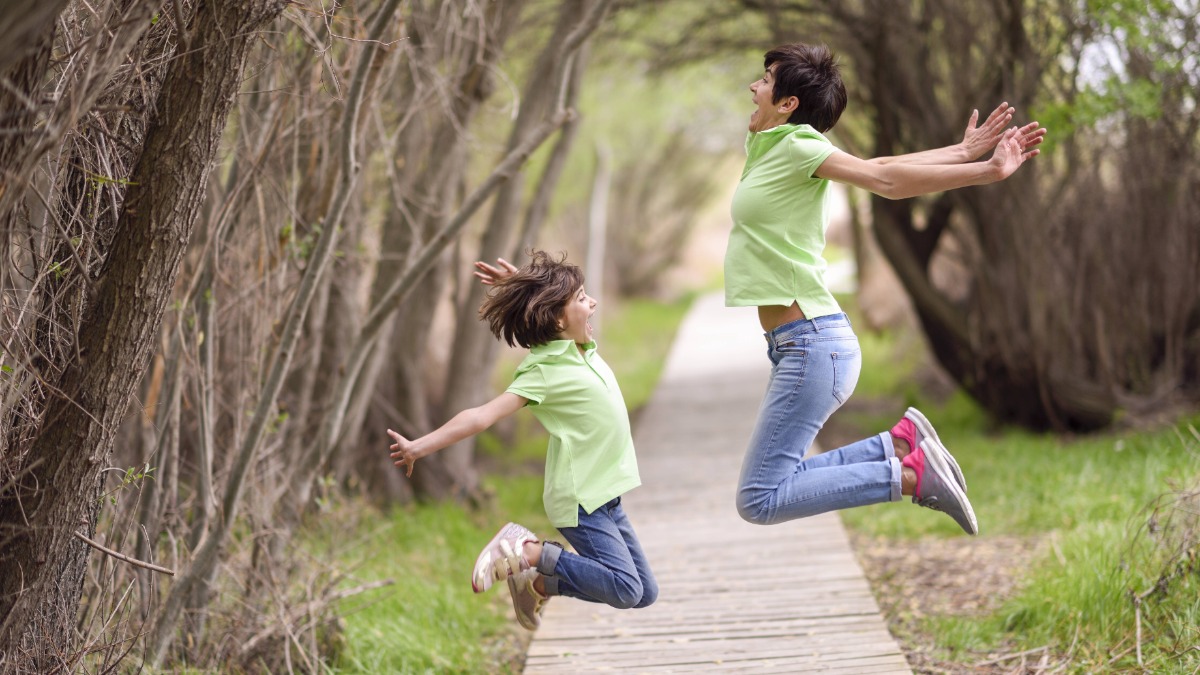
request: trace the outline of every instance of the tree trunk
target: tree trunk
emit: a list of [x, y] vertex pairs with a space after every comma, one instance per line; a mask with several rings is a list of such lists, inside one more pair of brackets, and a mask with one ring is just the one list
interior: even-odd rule
[[191, 51], [172, 62], [142, 154], [131, 176], [116, 238], [88, 304], [78, 339], [78, 356], [56, 382], [41, 430], [26, 457], [32, 468], [9, 495], [0, 496], [0, 524], [6, 540], [1, 560], [7, 572], [0, 576], [0, 653], [25, 656], [34, 670], [44, 671], [62, 667], [74, 644], [73, 630], [88, 549], [74, 533], [93, 534], [102, 472], [107, 466], [115, 435], [148, 362], [207, 183], [210, 165], [220, 140], [231, 103], [240, 85], [244, 60], [255, 30], [283, 10], [282, 0], [231, 0], [202, 4], [193, 22]]
[[[438, 115], [432, 129], [421, 135], [434, 141], [425, 146], [420, 137], [405, 141], [402, 147], [427, 149], [425, 162], [410, 167], [417, 172], [409, 190], [388, 214], [388, 225], [383, 234], [382, 251], [408, 258], [444, 229], [453, 212], [454, 191], [467, 171], [468, 137], [463, 132], [494, 88], [494, 69], [524, 7], [523, 3], [489, 6], [485, 12], [472, 16], [479, 26], [472, 31], [483, 35], [483, 43], [441, 54], [450, 72], [456, 74], [449, 116]], [[432, 273], [417, 281], [420, 300], [406, 304], [402, 325], [394, 326], [387, 353], [400, 353], [387, 359], [386, 371], [364, 370], [356, 388], [359, 396], [375, 392], [379, 375], [390, 377], [390, 386], [384, 388], [415, 426], [409, 433], [425, 433], [431, 421], [422, 365], [427, 348], [433, 314], [449, 273], [439, 274], [436, 267], [446, 267], [447, 256], [438, 255]], [[471, 466], [460, 473], [435, 454], [423, 475], [411, 481], [417, 494], [435, 499], [474, 493], [479, 480]], [[427, 17], [414, 17], [413, 33], [418, 48], [435, 49], [436, 26], [430, 25]], [[377, 277], [371, 301], [385, 297], [394, 275], [382, 274]], [[421, 134], [422, 124], [406, 130], [406, 137]], [[424, 56], [423, 67], [437, 67]]]
[[[572, 66], [586, 41], [600, 24], [610, 4], [607, 0], [591, 2], [583, 11], [570, 3], [562, 5], [555, 29], [543, 48], [524, 96], [524, 103], [509, 137], [508, 150], [516, 148], [548, 114], [564, 103], [558, 96], [566, 91], [575, 70]], [[460, 411], [480, 404], [488, 399], [488, 383], [495, 361], [498, 346], [489, 332], [480, 328], [477, 313], [486, 289], [472, 281], [458, 310], [451, 368], [447, 377], [447, 390], [443, 420], [448, 419]], [[511, 250], [520, 237], [514, 234], [521, 209], [524, 185], [523, 174], [519, 173], [500, 189], [476, 259], [489, 260], [497, 256], [516, 258]], [[435, 456], [444, 474], [455, 478], [462, 494], [473, 499], [478, 494], [478, 477], [474, 465], [475, 438], [471, 437], [448, 447]], [[553, 182], [559, 175], [547, 173], [543, 177]]]
[[[0, 126], [10, 131], [0, 137], [0, 205], [14, 203], [17, 195], [8, 193], [17, 189], [23, 180], [16, 172], [35, 134], [34, 123], [38, 110], [36, 100], [40, 98], [42, 81], [46, 75], [54, 39], [54, 24], [53, 19], [24, 52], [24, 56], [12, 62], [9, 68], [0, 68], [0, 77], [7, 79], [8, 86], [0, 87]], [[12, 210], [0, 208], [0, 217], [7, 231], [11, 229]]]
[[[59, 14], [67, 4], [68, 0], [8, 0], [0, 12], [0, 35], [7, 36], [0, 48], [0, 73], [4, 73], [10, 66], [27, 57], [29, 53], [42, 49], [39, 45], [48, 34], [52, 34], [55, 22]], [[12, 110], [9, 108], [0, 106], [0, 110]]]

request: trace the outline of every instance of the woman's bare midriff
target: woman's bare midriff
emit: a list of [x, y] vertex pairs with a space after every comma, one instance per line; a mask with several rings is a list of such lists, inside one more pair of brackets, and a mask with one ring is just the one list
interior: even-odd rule
[[798, 304], [794, 302], [791, 306], [758, 306], [758, 316], [763, 330], [768, 332], [781, 325], [794, 321], [806, 318], [802, 311], [799, 309]]

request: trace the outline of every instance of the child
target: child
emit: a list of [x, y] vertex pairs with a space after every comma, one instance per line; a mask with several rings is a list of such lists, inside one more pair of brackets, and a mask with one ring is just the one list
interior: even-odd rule
[[550, 435], [545, 472], [544, 505], [551, 522], [576, 551], [572, 553], [556, 542], [540, 540], [529, 530], [512, 522], [503, 527], [479, 554], [471, 579], [475, 593], [488, 589], [494, 581], [507, 580], [519, 623], [530, 631], [537, 628], [547, 598], [562, 595], [621, 608], [643, 608], [655, 602], [658, 587], [632, 527], [621, 506], [621, 495], [640, 484], [626, 407], [613, 373], [597, 353], [589, 320], [598, 303], [584, 292], [580, 268], [535, 250], [528, 265], [520, 269], [501, 259], [499, 269], [478, 261], [476, 276], [492, 287], [479, 312], [497, 338], [530, 349], [505, 392], [481, 406], [461, 412], [437, 430], [412, 441], [389, 429], [393, 463], [411, 475], [415, 461], [469, 436], [479, 433], [528, 404]]

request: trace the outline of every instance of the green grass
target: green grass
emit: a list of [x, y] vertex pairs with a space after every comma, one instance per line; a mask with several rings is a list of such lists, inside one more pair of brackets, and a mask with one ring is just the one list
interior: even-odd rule
[[[1070, 437], [1031, 433], [1015, 428], [997, 428], [969, 398], [959, 392], [940, 405], [921, 398], [911, 376], [920, 360], [895, 355], [912, 352], [897, 347], [897, 334], [873, 336], [863, 333], [864, 375], [855, 397], [887, 396], [922, 408], [962, 466], [983, 536], [1032, 537], [1046, 542], [1040, 557], [1028, 561], [1020, 592], [992, 615], [981, 618], [935, 617], [927, 620], [922, 631], [934, 636], [948, 658], [970, 661], [988, 650], [1017, 651], [1050, 645], [1060, 656], [1070, 653], [1072, 668], [1084, 673], [1136, 668], [1136, 624], [1131, 594], [1151, 588], [1165, 567], [1166, 549], [1143, 535], [1150, 504], [1163, 493], [1200, 489], [1200, 414], [1190, 415], [1165, 428]], [[1153, 672], [1197, 672], [1200, 661], [1200, 615], [1200, 571], [1200, 566], [1168, 583], [1167, 592], [1143, 603], [1142, 640], [1144, 666]], [[841, 512], [844, 522], [853, 529], [874, 536], [897, 539], [962, 536], [951, 519], [932, 511], [883, 504]], [[895, 414], [851, 416], [855, 426], [869, 434], [891, 426]], [[1193, 562], [1200, 554], [1193, 530], [1190, 549]]]
[[[384, 513], [358, 502], [340, 505], [333, 516], [321, 520], [308, 539], [313, 550], [332, 550], [343, 569], [354, 569], [347, 587], [383, 578], [395, 579], [395, 585], [343, 601], [344, 647], [333, 673], [506, 673], [523, 650], [525, 633], [515, 624], [507, 592], [497, 588], [479, 596], [470, 590], [469, 575], [480, 546], [490, 538], [499, 523], [515, 520], [540, 533], [552, 533], [541, 503], [542, 481], [539, 463], [544, 459], [546, 437], [533, 416], [522, 410], [504, 432], [481, 435], [480, 450], [499, 473], [488, 478], [485, 486], [495, 496], [488, 508], [475, 513], [454, 504], [410, 505]], [[658, 379], [677, 328], [691, 303], [691, 297], [668, 303], [636, 300], [610, 304], [603, 316], [602, 354], [617, 375], [630, 410], [645, 405]], [[497, 386], [505, 385], [521, 355], [513, 353], [497, 365]]]
[[453, 504], [411, 505], [386, 513], [358, 504], [345, 507], [360, 510], [351, 523], [336, 519], [325, 520], [327, 529], [315, 536], [314, 546], [334, 548], [339, 561], [354, 574], [349, 586], [377, 579], [393, 579], [396, 584], [342, 601], [345, 646], [336, 673], [380, 673], [509, 672], [508, 665], [519, 645], [507, 593], [496, 590], [479, 595], [472, 592], [468, 578], [480, 545], [488, 540], [502, 519], [517, 520], [542, 533], [550, 530], [541, 507], [541, 478], [527, 476], [488, 481], [488, 488], [495, 493], [495, 513], [473, 513]]

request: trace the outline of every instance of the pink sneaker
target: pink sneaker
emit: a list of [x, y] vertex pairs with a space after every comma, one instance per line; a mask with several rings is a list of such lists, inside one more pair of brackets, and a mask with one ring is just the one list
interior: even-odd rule
[[962, 472], [957, 462], [940, 440], [932, 425], [918, 409], [909, 407], [904, 416], [890, 431], [892, 435], [907, 441], [912, 451], [924, 446], [926, 454], [937, 459], [941, 464], [946, 466], [952, 477], [964, 494], [967, 492], [967, 486]]
[[521, 626], [532, 632], [540, 626], [541, 615], [548, 600], [548, 596], [543, 595], [536, 590], [534, 583], [539, 573], [536, 569], [530, 569], [508, 576], [507, 581], [516, 617]]
[[531, 568], [524, 558], [523, 551], [524, 543], [537, 542], [537, 538], [529, 529], [514, 523], [507, 523], [493, 538], [481, 552], [477, 559], [472, 576], [472, 585], [474, 592], [479, 593], [487, 590], [493, 582]]
[[978, 524], [970, 502], [954, 480], [948, 467], [936, 460], [934, 456], [927, 451], [930, 444], [928, 439], [906, 456], [901, 462], [903, 466], [913, 470], [916, 476], [916, 483], [912, 502], [921, 506], [945, 513], [953, 518], [964, 531], [972, 535], [978, 535]]

